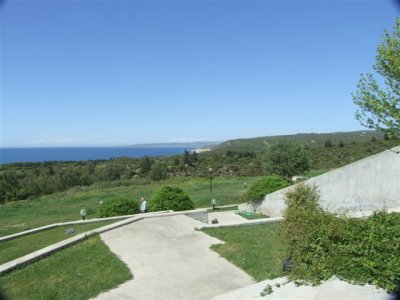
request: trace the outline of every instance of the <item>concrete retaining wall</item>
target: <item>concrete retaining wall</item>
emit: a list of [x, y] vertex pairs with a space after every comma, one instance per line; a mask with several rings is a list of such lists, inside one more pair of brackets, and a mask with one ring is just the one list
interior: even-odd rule
[[[316, 186], [320, 194], [320, 203], [323, 208], [334, 213], [345, 213], [356, 214], [365, 211], [371, 211], [389, 208], [400, 207], [400, 146], [394, 148], [358, 161], [311, 179], [305, 181], [304, 183], [312, 186]], [[255, 208], [257, 211], [269, 216], [274, 217], [282, 216], [285, 206], [284, 200], [285, 194], [296, 186], [295, 185], [267, 195], [261, 205]], [[244, 210], [249, 209], [249, 205], [241, 205], [239, 209]]]

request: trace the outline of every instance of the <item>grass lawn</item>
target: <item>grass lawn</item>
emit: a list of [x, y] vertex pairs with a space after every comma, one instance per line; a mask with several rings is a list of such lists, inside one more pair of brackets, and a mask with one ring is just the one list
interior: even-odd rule
[[226, 242], [225, 244], [212, 246], [212, 249], [217, 252], [223, 257], [251, 275], [255, 280], [260, 281], [283, 276], [282, 267], [283, 262], [286, 258], [286, 248], [280, 235], [280, 223], [246, 226], [242, 226], [226, 228], [210, 228], [202, 229], [202, 231], [210, 235]]
[[0, 277], [0, 285], [7, 296], [11, 299], [69, 299], [73, 300], [84, 299], [88, 299], [97, 295], [101, 292], [108, 290], [133, 277], [126, 265], [115, 256], [101, 240], [99, 236], [94, 236], [82, 242], [60, 251], [44, 259], [11, 272]]
[[184, 189], [189, 195], [197, 208], [212, 206], [210, 202], [213, 197], [217, 200], [218, 205], [236, 204], [242, 202], [241, 197], [244, 191], [243, 181], [250, 185], [259, 177], [213, 178], [213, 196], [210, 195], [209, 188], [209, 179], [205, 178], [181, 177], [183, 178], [171, 178], [163, 182], [143, 182], [143, 180], [133, 179], [128, 181], [97, 183], [88, 187], [76, 187], [67, 191], [40, 197], [35, 199], [8, 203], [4, 205], [0, 205], [0, 218], [1, 222], [0, 231], [0, 237], [29, 229], [58, 222], [75, 220], [80, 219], [79, 210], [86, 207], [88, 213], [87, 218], [95, 218], [97, 209], [100, 201], [105, 201], [117, 198], [137, 199], [137, 202], [143, 196], [150, 200], [154, 192], [158, 190], [162, 185], [167, 185], [176, 186]]
[[[84, 232], [116, 222], [117, 221], [104, 221], [106, 222], [92, 223], [94, 224], [71, 225], [59, 227], [36, 233], [16, 238], [8, 241], [0, 242], [0, 265], [7, 262], [25, 255], [50, 245], [66, 239], [78, 234]], [[71, 234], [66, 234], [65, 231], [68, 228], [72, 228], [76, 231]]]

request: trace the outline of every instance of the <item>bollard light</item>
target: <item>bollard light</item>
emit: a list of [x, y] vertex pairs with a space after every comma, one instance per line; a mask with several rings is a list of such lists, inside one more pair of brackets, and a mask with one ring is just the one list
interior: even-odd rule
[[85, 218], [87, 214], [87, 213], [86, 209], [81, 209], [80, 212], [81, 217], [82, 215], [82, 220], [85, 220]]
[[216, 200], [214, 199], [212, 199], [211, 202], [213, 210], [215, 210], [216, 202]]

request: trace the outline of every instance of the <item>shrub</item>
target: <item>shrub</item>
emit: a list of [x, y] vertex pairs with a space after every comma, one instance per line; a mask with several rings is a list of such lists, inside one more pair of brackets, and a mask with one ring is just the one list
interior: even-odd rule
[[279, 175], [284, 177], [289, 178], [295, 175], [298, 175], [303, 173], [309, 169], [309, 163], [308, 159], [307, 154], [303, 148], [298, 144], [291, 141], [287, 141], [283, 140], [277, 144], [270, 147], [266, 153], [264, 159], [264, 166], [267, 173]]
[[392, 213], [378, 212], [366, 219], [362, 219], [338, 217], [322, 210], [318, 203], [319, 196], [315, 188], [300, 184], [292, 191], [286, 194], [286, 200], [287, 208], [284, 214], [285, 220], [282, 229], [285, 239], [288, 244], [288, 250], [293, 262], [293, 267], [290, 276], [292, 280], [300, 280], [315, 284], [327, 279], [334, 275], [347, 280], [362, 283], [374, 284], [392, 293], [400, 283], [400, 258], [399, 254], [400, 244], [400, 213]]
[[194, 208], [193, 203], [190, 198], [182, 189], [168, 186], [164, 186], [154, 194], [149, 203], [149, 207], [150, 211], [171, 210], [178, 211], [189, 210]]
[[114, 216], [127, 215], [139, 213], [139, 204], [133, 200], [127, 199], [113, 199], [105, 202], [98, 208], [98, 216], [101, 217], [110, 217]]
[[156, 162], [151, 168], [150, 172], [149, 173], [150, 178], [155, 181], [159, 181], [163, 180], [167, 178], [167, 168], [164, 163], [160, 162]]
[[333, 144], [331, 140], [329, 139], [325, 141], [324, 146], [326, 148], [332, 148], [333, 146]]
[[285, 179], [279, 176], [268, 176], [260, 179], [254, 182], [244, 195], [246, 200], [252, 202], [256, 202], [260, 201], [268, 194], [286, 187], [290, 184]]

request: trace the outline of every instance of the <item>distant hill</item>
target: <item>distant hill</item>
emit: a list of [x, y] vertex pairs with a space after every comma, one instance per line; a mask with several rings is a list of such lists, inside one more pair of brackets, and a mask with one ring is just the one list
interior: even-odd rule
[[290, 140], [298, 143], [302, 145], [307, 145], [311, 148], [324, 146], [325, 141], [329, 140], [336, 145], [341, 141], [345, 144], [364, 142], [370, 141], [374, 136], [377, 140], [384, 138], [382, 133], [375, 131], [363, 130], [365, 131], [340, 132], [328, 133], [302, 133], [291, 135], [269, 136], [253, 138], [239, 139], [229, 140], [213, 147], [215, 151], [256, 151], [256, 152], [265, 150], [267, 146], [275, 144], [281, 140]]
[[189, 148], [194, 149], [203, 148], [209, 146], [213, 146], [218, 144], [221, 142], [212, 141], [208, 141], [210, 142], [198, 142], [178, 143], [151, 143], [143, 144], [125, 145], [120, 147], [135, 148]]

